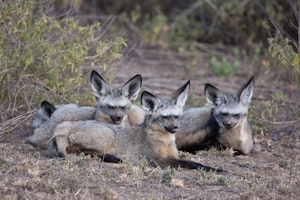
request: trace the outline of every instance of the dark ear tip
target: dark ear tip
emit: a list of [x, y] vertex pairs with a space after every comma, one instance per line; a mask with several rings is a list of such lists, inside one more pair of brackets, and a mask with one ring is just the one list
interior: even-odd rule
[[93, 78], [96, 74], [97, 75], [99, 74], [94, 70], [92, 70], [90, 78], [91, 82]]
[[131, 81], [134, 80], [139, 82], [139, 83], [141, 87], [142, 81], [142, 76], [139, 74], [136, 75], [129, 80], [126, 84]]
[[92, 70], [91, 75], [91, 76], [98, 75], [99, 75], [97, 71], [96, 70]]
[[91, 81], [96, 80], [100, 78], [101, 80], [105, 82], [103, 78], [101, 76], [96, 70], [92, 70], [90, 78], [90, 82], [93, 82]]
[[141, 97], [145, 96], [146, 95], [151, 96], [155, 96], [153, 95], [149, 92], [148, 91], [144, 91], [141, 93]]
[[141, 93], [141, 97], [140, 100], [142, 104], [142, 99], [146, 97], [144, 96], [155, 97], [156, 99], [156, 96], [155, 96], [149, 92], [148, 91], [144, 91]]
[[45, 100], [41, 103], [41, 107], [43, 107], [47, 105], [52, 105], [47, 101]]
[[142, 76], [139, 74], [138, 74], [133, 77], [139, 80], [137, 81], [141, 82], [139, 83], [142, 84]]
[[142, 80], [142, 76], [140, 74], [136, 74], [138, 75], [133, 76], [139, 79], [140, 80]]
[[207, 90], [208, 88], [212, 88], [216, 89], [214, 86], [208, 83], [206, 85], [205, 83], [204, 90]]
[[188, 80], [185, 85], [186, 87], [191, 85], [191, 81], [189, 80]]
[[245, 85], [244, 87], [248, 87], [251, 83], [253, 86], [254, 82], [254, 76], [251, 76], [249, 80]]
[[100, 76], [100, 75], [96, 70], [92, 70], [91, 75], [92, 76], [96, 75]]

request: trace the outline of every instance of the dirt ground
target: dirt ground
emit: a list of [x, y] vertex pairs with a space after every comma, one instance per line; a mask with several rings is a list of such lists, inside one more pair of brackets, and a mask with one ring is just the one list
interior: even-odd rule
[[[283, 70], [273, 71], [266, 67], [261, 66], [252, 68], [255, 76], [255, 89], [252, 104], [249, 115], [249, 120], [252, 125], [253, 132], [258, 149], [250, 154], [233, 156], [231, 149], [217, 150], [213, 148], [206, 151], [198, 151], [195, 155], [183, 152], [180, 156], [216, 168], [222, 168], [228, 172], [220, 174], [193, 170], [148, 167], [143, 161], [137, 166], [127, 163], [117, 164], [103, 163], [99, 159], [86, 156], [81, 156], [64, 159], [55, 158], [51, 159], [44, 156], [44, 152], [24, 143], [24, 139], [31, 134], [30, 121], [25, 121], [24, 125], [9, 134], [2, 135], [0, 146], [0, 191], [1, 199], [300, 199], [300, 119], [294, 116], [299, 116], [300, 108], [299, 102], [300, 93]], [[210, 70], [209, 61], [206, 56], [199, 53], [184, 56], [169, 52], [139, 49], [136, 56], [127, 57], [119, 64], [113, 84], [123, 83], [135, 74], [140, 73], [143, 77], [143, 88], [155, 94], [168, 94], [189, 79], [191, 80], [191, 89], [187, 107], [196, 106], [202, 106], [206, 103], [203, 95], [204, 83], [211, 83], [226, 92], [235, 92], [251, 77], [252, 73], [246, 63], [236, 74], [226, 77], [218, 77]], [[189, 65], [193, 60], [197, 63], [193, 68]], [[274, 96], [276, 91], [281, 91], [283, 95]]]

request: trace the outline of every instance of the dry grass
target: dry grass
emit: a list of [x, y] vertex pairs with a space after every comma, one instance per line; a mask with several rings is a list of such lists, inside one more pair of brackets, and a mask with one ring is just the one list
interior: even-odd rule
[[270, 150], [254, 153], [248, 156], [233, 157], [226, 151], [202, 151], [195, 155], [183, 154], [187, 158], [212, 166], [223, 168], [229, 172], [222, 174], [211, 173], [194, 170], [173, 169], [169, 168], [164, 169], [149, 167], [141, 161], [140, 165], [134, 167], [131, 163], [114, 164], [104, 163], [97, 159], [86, 156], [81, 156], [64, 159], [47, 159], [32, 147], [19, 142], [0, 143], [0, 148], [2, 153], [0, 163], [1, 179], [0, 183], [1, 195], [5, 199], [122, 199], [296, 199], [300, 194], [298, 189], [300, 185], [300, 153], [299, 149], [276, 148], [274, 143]]
[[[1, 135], [0, 152], [0, 194], [3, 199], [298, 199], [300, 195], [300, 136], [299, 117], [299, 92], [287, 79], [280, 78], [276, 89], [284, 92], [284, 98], [275, 101], [277, 108], [273, 108], [269, 106], [272, 102], [273, 85], [267, 84], [273, 81], [275, 72], [265, 77], [262, 71], [256, 79], [256, 84], [250, 117], [256, 140], [262, 149], [247, 155], [233, 156], [230, 149], [220, 151], [213, 148], [207, 151], [200, 151], [195, 155], [181, 152], [181, 156], [213, 167], [226, 169], [227, 173], [220, 174], [191, 170], [165, 168], [165, 169], [150, 167], [142, 160], [138, 166], [127, 163], [117, 164], [103, 163], [99, 159], [86, 156], [81, 156], [62, 159], [50, 159], [44, 156], [44, 152], [38, 150], [23, 142], [24, 138], [31, 134], [30, 121], [25, 121], [26, 117], [20, 117], [21, 126], [9, 133]], [[242, 69], [236, 75], [225, 78], [217, 78], [212, 74], [203, 60], [201, 65], [189, 70], [188, 75], [184, 68], [180, 67], [182, 60], [161, 59], [166, 65], [160, 65], [159, 60], [151, 64], [141, 64], [135, 59], [126, 59], [119, 70], [129, 72], [117, 74], [117, 81], [122, 82], [138, 72], [144, 76], [144, 87], [154, 93], [160, 94], [177, 87], [187, 79], [192, 79], [192, 86], [190, 94], [193, 98], [189, 101], [189, 105], [203, 105], [203, 86], [205, 82], [209, 82], [229, 91], [236, 91], [243, 82], [248, 79], [249, 74]], [[274, 109], [263, 117], [261, 113], [267, 109]], [[207, 72], [204, 79], [199, 77], [203, 70]]]

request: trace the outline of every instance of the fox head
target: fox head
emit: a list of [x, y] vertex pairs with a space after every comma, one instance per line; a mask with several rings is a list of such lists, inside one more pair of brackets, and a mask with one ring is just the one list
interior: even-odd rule
[[49, 120], [51, 116], [54, 112], [56, 110], [55, 106], [54, 106], [50, 103], [46, 101], [43, 101], [41, 104], [41, 108], [39, 109], [37, 114], [36, 115], [34, 121], [33, 119], [32, 127], [38, 127], [45, 123], [45, 122], [49, 121]]
[[90, 83], [91, 81], [91, 86], [98, 100], [97, 110], [96, 112], [95, 119], [97, 120], [115, 124], [121, 124], [123, 119], [126, 117], [134, 100], [136, 99], [141, 88], [142, 82], [142, 75], [137, 75], [132, 78], [121, 87], [119, 88], [110, 88], [108, 84], [104, 80], [94, 69], [91, 74]]
[[159, 98], [146, 91], [143, 92], [141, 96], [141, 104], [144, 110], [148, 112], [151, 125], [155, 127], [156, 130], [160, 130], [164, 132], [175, 133], [179, 127], [179, 122], [178, 118], [180, 117], [183, 112], [183, 108], [187, 99], [189, 89], [190, 85], [190, 81], [189, 81], [181, 87], [176, 91], [174, 93], [171, 97], [165, 98]]
[[220, 127], [223, 127], [227, 129], [231, 129], [235, 127], [239, 124], [241, 120], [247, 117], [248, 111], [252, 96], [253, 92], [254, 82], [254, 77], [251, 77], [249, 81], [241, 88], [237, 94], [230, 95], [226, 95], [219, 90], [215, 87], [207, 83], [204, 90], [207, 102], [213, 105], [214, 109], [214, 116]]

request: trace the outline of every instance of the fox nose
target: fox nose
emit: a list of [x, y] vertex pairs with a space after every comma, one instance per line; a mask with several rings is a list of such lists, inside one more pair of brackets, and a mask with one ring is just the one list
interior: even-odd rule
[[120, 121], [121, 119], [122, 121], [122, 116], [117, 116], [116, 119]]
[[225, 126], [226, 125], [230, 126], [231, 124], [231, 122], [225, 122]]
[[223, 123], [226, 128], [229, 129], [233, 127], [235, 125], [233, 123], [229, 122], [225, 122]]
[[169, 132], [174, 134], [178, 129], [180, 127], [178, 125], [174, 125], [168, 129]]
[[123, 118], [123, 116], [114, 116], [116, 117], [112, 117], [112, 119], [116, 124], [120, 124]]

